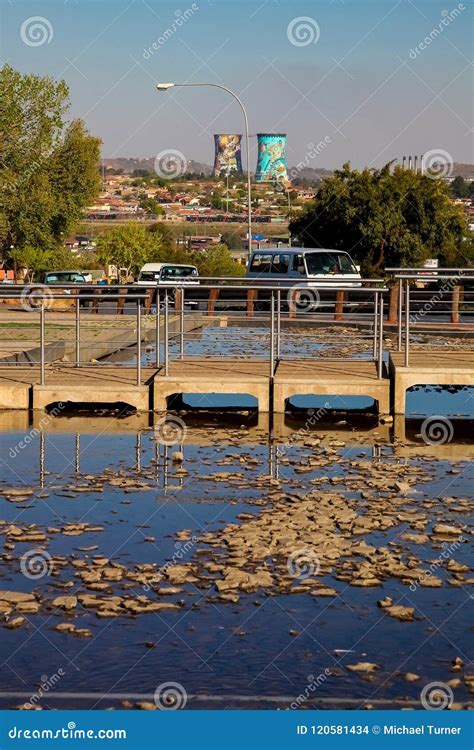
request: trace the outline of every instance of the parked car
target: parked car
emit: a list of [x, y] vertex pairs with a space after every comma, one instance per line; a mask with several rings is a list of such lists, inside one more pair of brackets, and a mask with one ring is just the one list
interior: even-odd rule
[[[184, 264], [164, 263], [147, 263], [141, 269], [137, 280], [137, 284], [150, 288], [172, 283], [176, 281], [181, 285], [187, 285], [195, 286], [199, 284], [199, 275], [196, 266]], [[197, 304], [195, 297], [191, 299], [185, 295], [185, 304], [195, 307]], [[173, 291], [169, 287], [166, 293], [171, 303], [174, 303]], [[154, 304], [156, 300], [156, 293], [153, 299]], [[161, 298], [164, 300], [164, 293]]]
[[87, 283], [86, 279], [83, 273], [78, 271], [70, 271], [67, 270], [63, 271], [54, 271], [42, 273], [40, 277], [39, 283], [47, 285], [53, 284], [58, 285], [62, 284], [67, 285], [77, 283]]

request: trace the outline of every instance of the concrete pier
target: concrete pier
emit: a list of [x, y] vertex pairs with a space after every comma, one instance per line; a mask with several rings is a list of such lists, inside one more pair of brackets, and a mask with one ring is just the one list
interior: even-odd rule
[[215, 359], [195, 359], [174, 360], [170, 365], [168, 375], [164, 375], [164, 368], [154, 377], [154, 411], [166, 411], [169, 397], [174, 395], [186, 393], [207, 394], [244, 394], [252, 396], [257, 399], [259, 411], [266, 412], [270, 411], [270, 387], [269, 364], [265, 361], [234, 360], [225, 358]]
[[393, 413], [398, 414], [406, 414], [406, 392], [408, 388], [418, 385], [447, 385], [470, 386], [474, 385], [474, 351], [458, 350], [418, 351], [410, 350], [409, 366], [405, 368], [405, 356], [403, 352], [394, 352], [390, 354], [389, 367], [391, 382]]
[[274, 378], [273, 401], [273, 408], [276, 413], [284, 413], [286, 401], [295, 395], [340, 396], [367, 396], [373, 398], [377, 403], [379, 414], [383, 415], [389, 413], [390, 405], [390, 383], [387, 377], [378, 378], [377, 363], [363, 360], [355, 361], [333, 361], [321, 359], [317, 360], [282, 361], [278, 364]]

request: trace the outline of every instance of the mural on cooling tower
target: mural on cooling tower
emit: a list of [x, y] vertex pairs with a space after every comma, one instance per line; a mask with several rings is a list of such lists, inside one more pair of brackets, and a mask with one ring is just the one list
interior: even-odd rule
[[258, 156], [256, 172], [256, 182], [281, 180], [287, 183], [286, 158], [285, 154], [286, 140], [286, 134], [257, 134], [258, 144]]
[[239, 134], [214, 134], [215, 146], [214, 176], [224, 176], [228, 173], [242, 174], [241, 151], [241, 142], [242, 136]]

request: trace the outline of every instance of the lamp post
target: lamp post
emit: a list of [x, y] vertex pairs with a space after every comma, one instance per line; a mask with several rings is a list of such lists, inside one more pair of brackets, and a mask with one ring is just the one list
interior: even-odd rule
[[242, 111], [244, 117], [246, 141], [247, 165], [247, 188], [248, 210], [248, 249], [250, 254], [252, 245], [251, 194], [250, 154], [250, 141], [248, 119], [247, 113], [242, 101], [237, 94], [227, 87], [216, 83], [205, 82], [201, 83], [158, 83], [156, 87], [158, 91], [166, 91], [175, 87], [200, 87], [205, 86], [218, 88], [223, 90], [230, 94], [238, 103]]

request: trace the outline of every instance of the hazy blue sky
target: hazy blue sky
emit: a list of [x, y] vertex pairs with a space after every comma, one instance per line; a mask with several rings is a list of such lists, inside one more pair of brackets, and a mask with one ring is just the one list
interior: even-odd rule
[[[214, 132], [242, 132], [242, 113], [225, 93], [210, 89], [182, 89], [161, 95], [154, 88], [154, 81], [222, 82], [240, 93], [248, 109], [251, 132], [287, 132], [289, 165], [306, 158], [309, 144], [325, 140], [325, 147], [308, 165], [334, 167], [349, 159], [356, 166], [379, 165], [394, 157], [436, 149], [446, 150], [457, 161], [473, 161], [473, 130], [472, 3], [449, 0], [365, 0], [317, 0], [198, 0], [194, 4], [188, 0], [0, 0], [2, 15], [1, 59], [20, 69], [64, 78], [70, 85], [73, 115], [84, 117], [90, 129], [103, 139], [103, 156], [153, 156], [165, 149], [177, 148], [189, 159], [212, 163]], [[309, 37], [298, 36], [299, 17], [308, 17]], [[30, 17], [41, 16], [39, 36], [35, 36]], [[425, 49], [418, 48], [426, 37], [431, 38]], [[256, 152], [253, 138], [252, 169]]]

